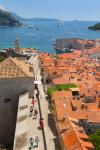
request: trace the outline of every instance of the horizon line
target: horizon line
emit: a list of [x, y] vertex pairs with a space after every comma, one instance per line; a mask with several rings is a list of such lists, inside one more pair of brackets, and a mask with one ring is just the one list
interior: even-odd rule
[[56, 18], [50, 17], [46, 17], [42, 16], [44, 17], [40, 16], [42, 17], [37, 16], [31, 17], [26, 17], [16, 13], [17, 12], [12, 12], [12, 11], [5, 9], [1, 9], [0, 7], [1, 10], [6, 11], [10, 13], [13, 13], [19, 17], [23, 19], [31, 19], [29, 20], [34, 19], [51, 19], [61, 21], [70, 21], [83, 22], [87, 21], [88, 23], [88, 21], [91, 22], [89, 21], [93, 22], [91, 21], [96, 22], [100, 22], [100, 20], [91, 20], [77, 19], [68, 19]]

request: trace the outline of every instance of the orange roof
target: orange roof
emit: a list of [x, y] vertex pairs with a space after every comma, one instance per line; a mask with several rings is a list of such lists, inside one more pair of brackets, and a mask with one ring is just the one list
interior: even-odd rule
[[[71, 113], [71, 101], [70, 101], [72, 97], [71, 92], [69, 91], [58, 91], [53, 93], [53, 98], [55, 106], [56, 116], [57, 120], [57, 124], [60, 134], [61, 137], [63, 141], [64, 145], [67, 148], [65, 149], [71, 150], [69, 149], [74, 150], [77, 148], [78, 150], [82, 150], [87, 149], [87, 147], [93, 148], [93, 147], [92, 143], [83, 141], [82, 139], [86, 139], [89, 137], [85, 134], [83, 134], [78, 131], [80, 131], [80, 127], [76, 126], [72, 121], [74, 120], [75, 121], [73, 118], [78, 118], [77, 115], [79, 115], [81, 119], [82, 117], [82, 112], [80, 111], [81, 112], [76, 112], [76, 113], [72, 111]], [[87, 119], [87, 113], [86, 115], [83, 111], [84, 118]], [[70, 112], [68, 113], [67, 111], [69, 108]], [[72, 117], [72, 118], [69, 118], [68, 115]], [[63, 119], [63, 118], [65, 118], [64, 122]], [[74, 114], [74, 117], [73, 116], [72, 113]]]
[[88, 135], [87, 134], [78, 132], [78, 137], [79, 137], [83, 139], [88, 139]]
[[100, 110], [98, 111], [90, 111], [88, 114], [88, 121], [91, 122], [100, 123]]
[[91, 54], [96, 53], [100, 53], [100, 47], [96, 47], [96, 48], [89, 49], [88, 52], [89, 53]]
[[69, 84], [70, 83], [69, 79], [69, 75], [67, 74], [63, 74], [62, 77], [56, 78], [51, 81], [55, 84]]

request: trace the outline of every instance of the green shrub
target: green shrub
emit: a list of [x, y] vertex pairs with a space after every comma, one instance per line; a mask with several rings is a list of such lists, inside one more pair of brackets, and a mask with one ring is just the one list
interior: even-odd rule
[[58, 84], [60, 85], [56, 85], [48, 88], [47, 92], [50, 97], [53, 93], [55, 91], [69, 90], [71, 89], [69, 88], [75, 88], [79, 87], [75, 84]]
[[47, 92], [50, 97], [52, 95], [54, 91], [59, 91], [57, 87], [55, 86], [53, 87], [48, 88]]
[[4, 61], [5, 59], [5, 57], [0, 55], [0, 62]]
[[93, 134], [90, 135], [88, 140], [93, 143], [93, 145], [96, 147], [93, 149], [98, 150], [100, 150], [100, 129], [98, 130]]
[[57, 86], [59, 87], [58, 88], [60, 91], [65, 90], [69, 90], [71, 88], [76, 88], [78, 86], [74, 84], [61, 84]]

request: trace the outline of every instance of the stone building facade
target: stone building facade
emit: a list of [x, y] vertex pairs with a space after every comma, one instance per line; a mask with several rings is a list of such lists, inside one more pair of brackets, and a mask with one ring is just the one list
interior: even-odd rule
[[1, 146], [6, 145], [6, 147], [10, 147], [10, 150], [12, 149], [11, 147], [13, 143], [15, 130], [16, 123], [17, 109], [18, 109], [19, 95], [26, 92], [29, 92], [29, 96], [32, 97], [33, 97], [34, 93], [34, 81], [33, 72], [29, 72], [29, 70], [28, 65], [19, 62], [14, 59], [10, 58], [9, 58], [4, 61], [5, 62], [0, 63], [0, 144], [3, 145]]

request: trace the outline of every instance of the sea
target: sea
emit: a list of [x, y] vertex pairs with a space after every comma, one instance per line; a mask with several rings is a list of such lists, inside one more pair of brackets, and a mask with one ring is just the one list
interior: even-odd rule
[[93, 25], [97, 23], [96, 21], [64, 21], [45, 19], [35, 19], [31, 20], [22, 20], [23, 26], [19, 27], [0, 27], [0, 49], [9, 48], [14, 47], [16, 38], [19, 38], [20, 46], [21, 47], [25, 47], [36, 48], [43, 52], [55, 53], [54, 46], [55, 40], [61, 38], [73, 38], [92, 39], [100, 39], [100, 31], [94, 31], [88, 30], [88, 27]]

